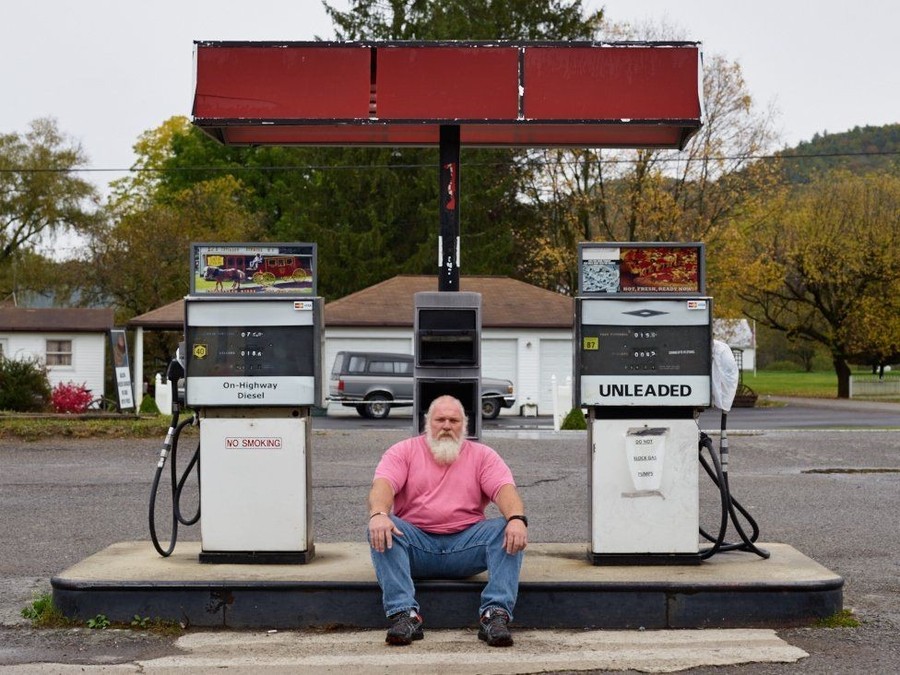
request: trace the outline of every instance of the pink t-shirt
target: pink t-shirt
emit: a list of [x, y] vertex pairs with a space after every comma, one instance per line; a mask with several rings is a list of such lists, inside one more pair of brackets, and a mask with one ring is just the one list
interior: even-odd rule
[[399, 517], [427, 532], [445, 534], [458, 532], [485, 518], [484, 510], [505, 484], [515, 485], [511, 471], [500, 456], [488, 446], [469, 440], [464, 441], [460, 454], [452, 464], [440, 465], [435, 460], [423, 434], [400, 442], [390, 447], [384, 454], [375, 471], [375, 477], [387, 479], [394, 491], [393, 511]]

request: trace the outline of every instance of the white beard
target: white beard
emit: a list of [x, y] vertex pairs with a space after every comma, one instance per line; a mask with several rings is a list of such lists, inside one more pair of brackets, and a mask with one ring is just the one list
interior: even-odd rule
[[451, 464], [458, 458], [462, 445], [462, 438], [458, 439], [454, 439], [446, 437], [441, 439], [435, 439], [428, 434], [427, 441], [430, 449], [437, 463], [443, 465], [447, 465]]

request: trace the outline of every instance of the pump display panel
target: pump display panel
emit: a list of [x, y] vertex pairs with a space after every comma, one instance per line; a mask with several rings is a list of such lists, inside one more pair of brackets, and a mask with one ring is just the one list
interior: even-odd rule
[[320, 397], [316, 383], [321, 378], [321, 321], [316, 317], [321, 311], [320, 299], [293, 299], [289, 298], [249, 299], [190, 298], [185, 301], [186, 373], [186, 402], [192, 406], [287, 406], [319, 405]]
[[247, 326], [192, 326], [187, 329], [187, 342], [191, 347], [193, 377], [242, 376], [258, 377], [263, 376], [285, 377], [314, 376], [314, 339], [312, 327], [274, 326], [251, 325]]
[[581, 406], [678, 406], [705, 407], [711, 404], [711, 357], [712, 339], [710, 298], [673, 299], [652, 299], [578, 298], [576, 303], [578, 354], [576, 391]]

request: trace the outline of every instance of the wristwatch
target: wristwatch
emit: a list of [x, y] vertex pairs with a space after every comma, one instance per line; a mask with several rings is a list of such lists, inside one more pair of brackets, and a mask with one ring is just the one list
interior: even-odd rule
[[528, 518], [524, 515], [512, 515], [507, 518], [507, 523], [512, 520], [520, 520], [524, 523], [527, 528], [528, 526]]

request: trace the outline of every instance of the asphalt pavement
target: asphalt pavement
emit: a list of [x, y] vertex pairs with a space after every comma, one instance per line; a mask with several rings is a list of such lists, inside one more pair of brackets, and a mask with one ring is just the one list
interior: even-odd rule
[[[763, 396], [755, 407], [732, 408], [725, 416], [728, 430], [825, 429], [900, 428], [900, 403], [852, 400], [777, 397]], [[387, 429], [412, 430], [412, 414], [410, 408], [395, 408], [387, 418], [380, 420], [363, 419], [352, 409], [331, 403], [328, 408], [327, 416], [314, 418], [317, 428], [383, 430]], [[505, 410], [496, 420], [482, 420], [483, 433], [488, 434], [499, 431], [538, 430], [551, 430], [555, 427], [552, 415], [529, 417], [514, 414]], [[721, 425], [722, 412], [714, 407], [702, 411], [699, 418], [701, 430], [718, 431]]]
[[[424, 668], [446, 672], [659, 672], [722, 673], [767, 673], [900, 672], [900, 527], [900, 405], [791, 401], [781, 405], [729, 413], [731, 492], [760, 524], [760, 541], [787, 543], [844, 578], [844, 604], [861, 623], [855, 628], [806, 627], [742, 633], [722, 631], [522, 631], [513, 650], [490, 651], [467, 631], [433, 631], [406, 651], [385, 649], [381, 631], [188, 632], [177, 640], [136, 630], [34, 629], [19, 614], [36, 593], [49, 592], [49, 578], [116, 542], [146, 540], [149, 490], [162, 440], [75, 440], [64, 438], [32, 442], [0, 437], [0, 669], [11, 672], [180, 672], [245, 671], [286, 672], [420, 672]], [[587, 542], [587, 458], [585, 432], [552, 432], [549, 418], [511, 418], [485, 424], [482, 437], [510, 463], [528, 507], [533, 542]], [[317, 542], [358, 541], [364, 533], [365, 499], [375, 463], [385, 447], [408, 433], [411, 419], [398, 416], [387, 419], [395, 428], [371, 428], [374, 421], [327, 417], [313, 419], [313, 516]], [[715, 495], [707, 484], [701, 491], [704, 528], [712, 531], [718, 519]], [[197, 541], [197, 527], [180, 530], [179, 541]], [[717, 430], [718, 414], [700, 427]], [[839, 429], [836, 420], [846, 413], [850, 421]]]

